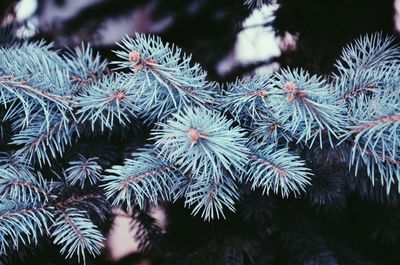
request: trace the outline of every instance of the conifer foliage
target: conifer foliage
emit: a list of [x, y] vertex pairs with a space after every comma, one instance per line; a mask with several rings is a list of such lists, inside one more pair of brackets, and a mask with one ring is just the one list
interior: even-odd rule
[[[5, 265], [13, 252], [49, 240], [59, 247], [61, 255], [84, 263], [88, 256], [95, 256], [100, 253], [106, 236], [99, 227], [113, 216], [112, 208], [121, 208], [129, 212], [133, 210], [146, 210], [162, 202], [172, 202], [182, 199], [194, 216], [198, 215], [206, 221], [226, 217], [226, 212], [235, 211], [237, 202], [248, 185], [252, 190], [260, 189], [265, 196], [277, 195], [283, 198], [303, 196], [310, 187], [315, 174], [312, 169], [319, 160], [318, 150], [329, 150], [330, 158], [338, 160], [344, 156], [353, 177], [365, 171], [374, 185], [383, 185], [388, 192], [395, 187], [400, 193], [400, 96], [398, 90], [400, 79], [400, 48], [393, 44], [393, 38], [377, 34], [361, 37], [344, 49], [336, 64], [336, 69], [330, 78], [313, 75], [302, 69], [284, 69], [273, 74], [239, 79], [235, 82], [221, 85], [207, 80], [207, 73], [177, 47], [163, 42], [157, 37], [138, 34], [132, 37], [126, 37], [119, 43], [120, 49], [115, 51], [120, 60], [111, 63], [118, 66], [113, 69], [86, 45], [62, 55], [44, 42], [7, 43], [0, 50], [1, 144], [5, 151], [0, 158], [0, 255]], [[84, 150], [82, 143], [87, 138], [105, 135], [111, 140], [116, 133], [119, 137], [141, 130], [150, 130], [147, 142], [140, 147], [127, 146], [126, 151], [134, 154], [126, 156], [123, 163], [102, 161], [105, 153]], [[332, 197], [330, 193], [317, 197], [323, 202]]]

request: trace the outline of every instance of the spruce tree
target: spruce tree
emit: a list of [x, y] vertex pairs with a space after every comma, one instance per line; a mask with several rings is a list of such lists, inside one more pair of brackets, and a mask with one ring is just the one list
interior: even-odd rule
[[[400, 142], [400, 94], [398, 88], [400, 77], [400, 48], [393, 37], [378, 33], [362, 36], [345, 46], [330, 75], [318, 76], [300, 68], [285, 68], [271, 74], [239, 78], [233, 83], [210, 82], [206, 72], [179, 48], [155, 36], [139, 34], [123, 38], [114, 52], [119, 59], [109, 63], [85, 44], [67, 52], [59, 52], [43, 41], [22, 41], [12, 37], [12, 29], [2, 31], [0, 55], [1, 136], [0, 179], [0, 259], [3, 264], [57, 263], [64, 259], [71, 263], [94, 264], [101, 253], [110, 224], [117, 213], [114, 209], [121, 209], [133, 219], [133, 226], [137, 227], [141, 253], [155, 264], [395, 264], [400, 258], [394, 251], [399, 244]], [[150, 214], [153, 208], [161, 205], [172, 216], [165, 232]], [[181, 211], [184, 206], [192, 214], [179, 220], [174, 220], [174, 211]], [[46, 259], [46, 251], [59, 251], [59, 257]], [[251, 7], [259, 6], [261, 1], [245, 1]], [[195, 232], [190, 226], [203, 228]]]

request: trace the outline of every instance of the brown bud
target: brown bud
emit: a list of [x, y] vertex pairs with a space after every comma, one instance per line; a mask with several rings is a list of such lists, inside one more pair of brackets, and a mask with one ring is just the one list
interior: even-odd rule
[[287, 82], [284, 84], [284, 88], [285, 92], [289, 93], [293, 93], [296, 89], [296, 87], [294, 83], [290, 82]]
[[307, 97], [307, 92], [303, 90], [300, 91], [299, 90], [296, 96], [297, 96], [301, 98]]
[[200, 133], [197, 129], [191, 128], [188, 131], [188, 137], [191, 139], [192, 143], [198, 143], [198, 142], [200, 138]]
[[259, 96], [264, 97], [268, 96], [268, 91], [264, 89], [259, 92]]
[[142, 70], [143, 69], [143, 65], [141, 64], [139, 64], [134, 67], [134, 72], [136, 73]]
[[121, 91], [120, 91], [115, 95], [115, 99], [118, 100], [118, 101], [123, 99], [124, 97], [125, 99], [125, 94]]
[[288, 97], [288, 101], [291, 102], [295, 99], [295, 96], [293, 95], [289, 95]]
[[129, 54], [129, 59], [132, 63], [136, 63], [139, 62], [141, 56], [139, 52], [135, 51], [131, 51]]

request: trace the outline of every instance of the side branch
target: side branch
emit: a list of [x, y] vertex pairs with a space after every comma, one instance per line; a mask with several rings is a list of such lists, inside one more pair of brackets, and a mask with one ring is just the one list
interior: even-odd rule
[[385, 116], [380, 119], [371, 121], [361, 125], [357, 126], [353, 131], [356, 133], [358, 133], [372, 128], [383, 124], [400, 122], [400, 115], [398, 114], [392, 114], [394, 115]]
[[30, 86], [27, 81], [23, 80], [17, 81], [15, 77], [9, 76], [2, 76], [4, 77], [0, 77], [0, 83], [8, 86], [18, 88], [28, 92], [39, 96], [47, 99], [56, 103], [59, 103], [63, 105], [71, 105], [75, 102], [69, 98], [60, 96], [41, 89], [33, 86]]
[[119, 190], [126, 190], [131, 183], [135, 183], [141, 179], [154, 175], [158, 173], [165, 173], [171, 170], [170, 166], [165, 166], [163, 167], [157, 168], [153, 170], [137, 175], [131, 177], [121, 182], [119, 186]]
[[267, 168], [271, 168], [275, 171], [278, 172], [281, 177], [287, 177], [288, 175], [288, 173], [283, 169], [266, 160], [259, 157], [255, 155], [251, 155], [249, 156], [248, 156], [251, 161], [257, 162], [267, 167]]
[[376, 88], [376, 85], [371, 83], [372, 84], [368, 84], [365, 86], [357, 88], [355, 88], [350, 92], [344, 95], [343, 98], [345, 100], [347, 100], [354, 97], [355, 96], [360, 93], [367, 90], [372, 90]]

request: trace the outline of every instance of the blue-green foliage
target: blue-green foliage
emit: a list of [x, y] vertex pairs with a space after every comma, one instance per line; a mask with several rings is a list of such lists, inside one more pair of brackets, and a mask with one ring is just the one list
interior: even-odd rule
[[[29, 126], [20, 130], [14, 134], [10, 143], [21, 147], [15, 153], [20, 156], [20, 159], [29, 163], [36, 158], [40, 165], [45, 164], [51, 164], [51, 161], [59, 156], [63, 156], [66, 146], [71, 145], [74, 138], [79, 132], [77, 128], [77, 124], [73, 121], [64, 119], [61, 115], [54, 113], [52, 117], [51, 116], [47, 122], [44, 117], [39, 115], [30, 122]], [[17, 124], [18, 127], [21, 124]]]
[[103, 246], [104, 236], [98, 231], [96, 226], [85, 216], [85, 212], [80, 212], [73, 209], [69, 209], [59, 213], [59, 215], [52, 226], [53, 230], [52, 235], [54, 244], [61, 245], [61, 254], [65, 254], [68, 259], [76, 255], [78, 256], [78, 261], [85, 260], [85, 254], [86, 252], [93, 256], [100, 254], [100, 250]]
[[217, 181], [212, 179], [206, 180], [190, 180], [184, 194], [185, 200], [185, 206], [193, 208], [192, 214], [195, 215], [201, 211], [201, 217], [209, 221], [213, 219], [218, 219], [221, 217], [225, 218], [224, 211], [226, 208], [234, 212], [235, 210], [235, 201], [239, 198], [237, 186], [230, 176], [225, 176], [224, 178]]
[[305, 161], [299, 160], [299, 157], [290, 153], [287, 149], [276, 149], [272, 145], [261, 148], [257, 146], [252, 147], [253, 154], [249, 157], [250, 161], [244, 179], [252, 184], [252, 189], [261, 187], [264, 193], [270, 194], [270, 190], [276, 194], [280, 194], [284, 197], [288, 197], [292, 193], [296, 196], [305, 191], [305, 187], [310, 184], [310, 170], [305, 166]]
[[66, 169], [66, 179], [70, 185], [75, 185], [79, 184], [84, 189], [85, 184], [94, 185], [100, 180], [101, 176], [102, 167], [96, 162], [99, 158], [95, 157], [87, 159], [81, 155], [80, 160], [76, 161], [70, 161], [70, 167]]
[[[344, 50], [332, 78], [325, 78], [310, 74], [303, 69], [285, 69], [273, 74], [241, 79], [222, 87], [207, 80], [205, 71], [173, 45], [165, 44], [157, 37], [136, 34], [135, 38], [125, 37], [119, 45], [117, 69], [129, 69], [125, 73], [111, 72], [106, 62], [87, 45], [63, 55], [56, 52], [42, 42], [11, 45], [0, 50], [0, 91], [2, 126], [10, 128], [10, 136], [0, 138], [13, 152], [8, 156], [0, 155], [0, 256], [5, 258], [10, 250], [37, 243], [43, 238], [51, 238], [66, 257], [76, 256], [82, 262], [88, 254], [93, 256], [100, 253], [104, 238], [92, 216], [105, 220], [109, 217], [110, 205], [131, 211], [137, 207], [147, 210], [161, 202], [181, 199], [194, 215], [200, 215], [205, 221], [225, 216], [225, 210], [235, 211], [235, 205], [244, 186], [262, 190], [265, 195], [277, 194], [284, 198], [302, 196], [314, 178], [303, 152], [327, 149], [334, 151], [339, 147], [347, 153], [350, 168], [369, 174], [373, 183], [377, 182], [389, 189], [400, 182], [400, 153], [399, 149], [400, 119], [400, 96], [398, 92], [400, 77], [400, 48], [392, 45], [393, 39], [377, 34], [361, 38]], [[83, 157], [66, 158], [70, 147], [89, 134], [120, 132], [131, 124], [138, 125], [143, 120], [151, 133], [145, 148], [125, 148], [136, 151], [121, 165], [113, 165], [103, 172], [101, 153]], [[246, 1], [249, 6], [257, 5], [262, 1]]]
[[103, 60], [98, 53], [94, 53], [89, 44], [86, 45], [82, 43], [81, 47], [76, 47], [73, 51], [71, 50], [63, 56], [63, 58], [67, 64], [70, 73], [71, 79], [75, 85], [74, 88], [75, 88], [74, 92], [78, 93], [87, 88], [87, 84], [88, 85], [102, 78], [106, 74], [108, 70], [107, 68], [108, 64], [107, 60]]
[[250, 8], [251, 9], [257, 8], [261, 8], [264, 5], [269, 4], [273, 2], [272, 0], [244, 0], [244, 4]]
[[337, 99], [328, 83], [319, 77], [310, 75], [302, 69], [290, 70], [286, 69], [274, 75], [269, 75], [237, 81], [229, 85], [226, 93], [219, 99], [221, 108], [230, 113], [241, 123], [249, 128], [256, 140], [279, 142], [282, 137], [287, 141], [296, 140], [310, 146], [317, 140], [321, 146], [326, 139], [322, 136], [326, 134], [331, 144], [333, 140], [338, 138], [343, 129], [344, 124], [343, 105]]
[[90, 121], [93, 130], [98, 123], [102, 131], [106, 128], [111, 129], [118, 122], [125, 125], [135, 118], [138, 108], [136, 105], [137, 93], [133, 86], [137, 85], [132, 80], [122, 75], [114, 75], [110, 77], [104, 77], [98, 82], [91, 84], [86, 91], [81, 93], [77, 98], [77, 106], [81, 108], [78, 110], [79, 120], [82, 124], [86, 121]]
[[335, 77], [335, 89], [340, 99], [346, 105], [347, 123], [347, 132], [342, 136], [351, 146], [351, 165], [355, 165], [356, 175], [359, 167], [366, 166], [367, 172], [374, 184], [378, 178], [381, 185], [385, 186], [388, 193], [393, 184], [399, 185], [400, 167], [400, 150], [399, 146], [400, 132], [400, 96], [399, 92], [400, 70], [399, 66], [400, 54], [400, 47], [394, 44], [394, 37], [385, 37], [378, 33], [368, 37], [361, 38], [346, 48], [337, 64], [338, 73]]
[[37, 202], [47, 202], [49, 199], [50, 190], [52, 185], [48, 185], [40, 174], [36, 175], [32, 174], [30, 170], [26, 168], [21, 167], [19, 168], [0, 168], [0, 173], [2, 177], [0, 181], [0, 192], [2, 196], [16, 199], [16, 200], [24, 203]]
[[122, 69], [127, 68], [132, 70], [139, 79], [136, 79], [137, 95], [137, 104], [140, 109], [140, 115], [145, 119], [151, 121], [161, 120], [170, 114], [185, 107], [196, 105], [212, 104], [214, 91], [213, 89], [214, 85], [206, 80], [206, 72], [197, 64], [192, 64], [190, 56], [183, 55], [181, 50], [173, 45], [163, 43], [159, 37], [136, 34], [135, 38], [126, 37], [119, 45], [122, 49], [116, 51], [116, 55], [123, 60], [114, 62]]
[[[69, 195], [67, 181], [46, 181], [39, 172], [35, 173], [30, 165], [16, 163], [9, 165], [5, 164], [0, 166], [0, 193], [1, 197], [0, 210], [0, 253], [2, 258], [6, 259], [9, 250], [18, 249], [26, 245], [36, 244], [45, 237], [52, 236], [54, 244], [61, 245], [60, 252], [68, 257], [77, 256], [79, 260], [85, 260], [85, 253], [96, 255], [100, 253], [104, 237], [90, 219], [89, 213], [93, 212], [104, 219], [107, 208], [102, 197], [95, 194]], [[100, 167], [91, 159], [86, 160], [82, 159], [70, 163], [74, 166], [69, 168], [67, 177], [73, 176], [72, 182], [76, 180], [78, 174], [82, 179], [78, 182], [83, 183], [89, 175], [92, 180], [91, 185], [94, 178], [99, 176]], [[82, 165], [81, 170], [77, 168]]]
[[47, 234], [49, 231], [49, 224], [48, 219], [52, 218], [51, 212], [46, 208], [34, 203], [28, 204], [23, 202], [19, 202], [7, 197], [3, 197], [0, 206], [0, 253], [3, 258], [9, 248], [13, 249], [17, 249], [23, 245], [30, 244], [37, 244], [40, 236]]
[[130, 210], [134, 205], [138, 205], [142, 210], [149, 204], [157, 205], [159, 200], [170, 200], [171, 196], [170, 191], [181, 182], [183, 177], [181, 172], [175, 168], [173, 164], [161, 160], [153, 150], [149, 149], [145, 149], [132, 155], [132, 159], [126, 159], [123, 166], [116, 166], [106, 171], [111, 174], [104, 176], [105, 185], [104, 186], [107, 198], [111, 201], [112, 205], [116, 206], [124, 204]]
[[189, 174], [198, 179], [221, 179], [225, 172], [229, 172], [234, 177], [233, 170], [241, 170], [244, 166], [246, 161], [247, 149], [245, 146], [245, 141], [244, 132], [238, 127], [232, 127], [232, 121], [222, 117], [216, 112], [201, 108], [184, 109], [181, 113], [173, 114], [171, 118], [164, 123], [158, 124], [160, 128], [155, 130], [153, 134], [156, 141], [155, 148], [160, 149], [160, 154], [164, 159], [177, 165], [184, 174]]

